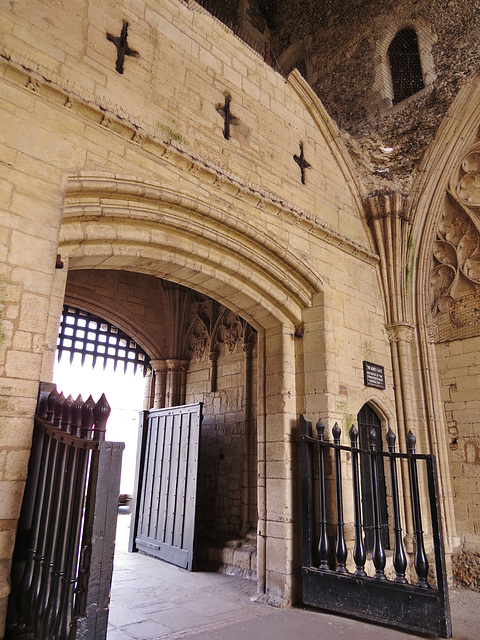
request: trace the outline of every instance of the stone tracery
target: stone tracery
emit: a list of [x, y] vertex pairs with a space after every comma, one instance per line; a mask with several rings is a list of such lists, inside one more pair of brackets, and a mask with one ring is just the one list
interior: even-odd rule
[[191, 359], [202, 360], [206, 353], [211, 354], [217, 352], [221, 345], [225, 345], [227, 353], [233, 353], [238, 343], [254, 343], [255, 331], [249, 324], [232, 311], [208, 297], [198, 293], [194, 293], [194, 299], [190, 307], [190, 317], [186, 340], [188, 355]]
[[432, 295], [431, 313], [436, 319], [440, 328], [440, 340], [453, 339], [461, 329], [461, 335], [466, 337], [480, 334], [480, 154], [480, 145], [476, 145], [467, 155], [461, 163], [458, 173], [451, 180], [444, 213], [438, 226], [437, 234], [433, 249], [433, 264], [430, 282]]

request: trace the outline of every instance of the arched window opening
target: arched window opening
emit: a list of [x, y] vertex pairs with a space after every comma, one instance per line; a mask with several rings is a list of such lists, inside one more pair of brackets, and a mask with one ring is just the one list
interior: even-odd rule
[[393, 104], [395, 105], [418, 92], [424, 88], [424, 84], [420, 57], [417, 36], [414, 29], [408, 28], [399, 31], [391, 43], [388, 49], [388, 53], [393, 89]]

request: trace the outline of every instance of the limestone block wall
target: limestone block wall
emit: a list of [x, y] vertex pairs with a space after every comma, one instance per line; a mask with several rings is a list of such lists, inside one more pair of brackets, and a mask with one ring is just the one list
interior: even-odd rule
[[79, 270], [69, 272], [65, 293], [66, 301], [81, 308], [94, 313], [122, 327], [148, 354], [152, 359], [161, 357], [166, 345], [166, 329], [168, 322], [166, 315], [164, 300], [164, 291], [158, 278], [144, 274], [104, 270]]
[[450, 449], [450, 460], [454, 497], [454, 505], [457, 522], [458, 531], [467, 547], [480, 544], [480, 399], [478, 392], [480, 385], [480, 337], [437, 344], [437, 350], [443, 398], [445, 407]]
[[[364, 232], [350, 192], [344, 188], [345, 179], [323, 137], [319, 137], [314, 124], [298, 104], [298, 99], [279, 74], [274, 72], [260, 57], [196, 4], [172, 1], [128, 3], [120, 9], [118, 3], [107, 0], [83, 3], [67, 0], [59, 6], [46, 0], [39, 2], [33, 15], [27, 0], [14, 3], [4, 22], [3, 52], [17, 61], [40, 71], [44, 76], [129, 121], [139, 126], [145, 132], [174, 142], [176, 146], [216, 164], [237, 176], [243, 184], [251, 184], [274, 193], [290, 203], [295, 192], [295, 205], [320, 216], [326, 223], [359, 240], [364, 240]], [[124, 20], [128, 21], [128, 42], [139, 54], [138, 58], [126, 57], [123, 74], [115, 72], [116, 48], [106, 37], [106, 32], [118, 36]], [[105, 153], [100, 150], [98, 137], [90, 136], [88, 167], [102, 169], [106, 166]], [[230, 110], [237, 122], [230, 127], [231, 137], [227, 144], [223, 136], [224, 120], [218, 110], [224, 103], [224, 93], [231, 94]], [[300, 186], [300, 170], [293, 155], [300, 155], [300, 141], [304, 144], [305, 159], [311, 166], [306, 172], [306, 188]], [[112, 145], [108, 155], [119, 170], [124, 165], [120, 148]], [[117, 131], [122, 125], [105, 118], [103, 125]], [[74, 106], [74, 112], [84, 111]], [[73, 165], [67, 161], [64, 169]]]
[[[262, 585], [281, 601], [292, 602], [296, 572], [293, 550], [297, 540], [295, 506], [292, 490], [296, 459], [295, 430], [299, 411], [348, 422], [366, 400], [374, 400], [393, 421], [393, 385], [378, 272], [378, 260], [362, 215], [359, 185], [334, 128], [320, 103], [295, 73], [287, 82], [223, 26], [193, 4], [169, 0], [122, 3], [107, 0], [38, 2], [33, 13], [29, 2], [21, 0], [2, 8], [0, 66], [0, 157], [1, 202], [0, 255], [2, 413], [0, 427], [0, 533], [1, 537], [0, 616], [5, 609], [10, 558], [31, 440], [32, 420], [39, 380], [48, 374], [67, 272], [83, 269], [126, 270], [170, 280], [205, 293], [240, 314], [260, 331], [258, 431], [258, 510]], [[387, 391], [376, 392], [364, 387], [361, 366], [365, 356], [386, 367]], [[116, 48], [105, 34], [119, 35], [123, 20], [128, 21], [128, 45], [141, 55], [126, 58], [122, 75], [116, 71]], [[227, 91], [235, 121], [227, 141], [221, 112]], [[147, 328], [136, 336], [148, 341], [158, 329], [150, 317]], [[126, 314], [139, 303], [132, 299], [115, 313]], [[306, 163], [304, 185], [300, 172], [301, 141]], [[72, 278], [72, 287], [91, 287]], [[65, 267], [56, 270], [57, 253]]]
[[187, 402], [204, 402], [204, 417], [201, 436], [199, 471], [198, 514], [200, 536], [214, 543], [242, 535], [257, 525], [257, 430], [256, 426], [257, 396], [257, 357], [253, 354], [250, 370], [252, 374], [246, 389], [245, 368], [245, 355], [239, 346], [231, 353], [227, 348], [219, 356], [217, 362], [217, 391], [208, 391], [208, 376], [210, 365], [209, 361], [191, 362], [187, 379]]

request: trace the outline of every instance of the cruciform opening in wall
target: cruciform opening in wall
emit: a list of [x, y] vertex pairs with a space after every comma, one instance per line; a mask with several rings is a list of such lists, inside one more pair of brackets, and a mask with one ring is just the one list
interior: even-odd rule
[[116, 46], [117, 50], [116, 71], [121, 74], [123, 74], [123, 68], [125, 56], [139, 57], [139, 53], [128, 46], [127, 41], [128, 22], [124, 20], [120, 36], [114, 36], [107, 31], [106, 38]]
[[231, 96], [226, 93], [224, 106], [217, 105], [216, 109], [219, 114], [223, 117], [224, 121], [224, 127], [223, 134], [226, 140], [230, 139], [230, 125], [238, 123], [238, 119], [232, 115], [230, 110]]
[[293, 155], [294, 159], [300, 168], [301, 172], [301, 180], [302, 184], [306, 184], [305, 177], [305, 169], [312, 167], [305, 159], [304, 154], [303, 142], [300, 142], [299, 146], [300, 148], [300, 155]]

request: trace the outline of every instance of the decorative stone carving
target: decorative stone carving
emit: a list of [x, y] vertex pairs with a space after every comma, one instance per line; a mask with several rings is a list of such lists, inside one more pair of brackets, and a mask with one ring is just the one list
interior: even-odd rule
[[432, 300], [431, 311], [439, 327], [439, 339], [443, 340], [476, 335], [480, 334], [480, 145], [476, 145], [461, 162], [458, 173], [451, 180], [444, 213], [439, 224], [433, 250], [433, 263], [431, 279]]
[[224, 343], [227, 347], [229, 353], [233, 353], [236, 347], [237, 343], [243, 339], [244, 327], [244, 322], [233, 312], [227, 309], [226, 309], [221, 319], [217, 326], [216, 337], [219, 343]]
[[[475, 217], [480, 216], [480, 144], [476, 144], [471, 150], [464, 159], [461, 164], [460, 171], [460, 179], [451, 179], [457, 184], [451, 184], [452, 190], [455, 194], [458, 200], [471, 208], [475, 213]], [[478, 228], [480, 221], [480, 217], [475, 222]]]
[[437, 326], [433, 324], [432, 325], [428, 325], [426, 328], [427, 332], [427, 338], [429, 343], [432, 344], [438, 342], [439, 338], [439, 331]]
[[391, 343], [398, 342], [404, 342], [411, 343], [414, 341], [415, 333], [415, 329], [414, 325], [407, 323], [395, 323], [386, 326], [387, 331], [389, 340]]
[[205, 340], [202, 338], [194, 341], [194, 356], [195, 360], [200, 361], [203, 357], [205, 350]]
[[188, 356], [198, 361], [204, 358], [206, 353], [210, 354], [210, 358], [217, 352], [219, 345], [225, 344], [228, 353], [233, 353], [240, 342], [248, 342], [254, 345], [256, 341], [256, 332], [248, 323], [232, 311], [210, 298], [198, 293], [194, 293], [194, 298], [191, 303], [187, 323], [186, 339]]

